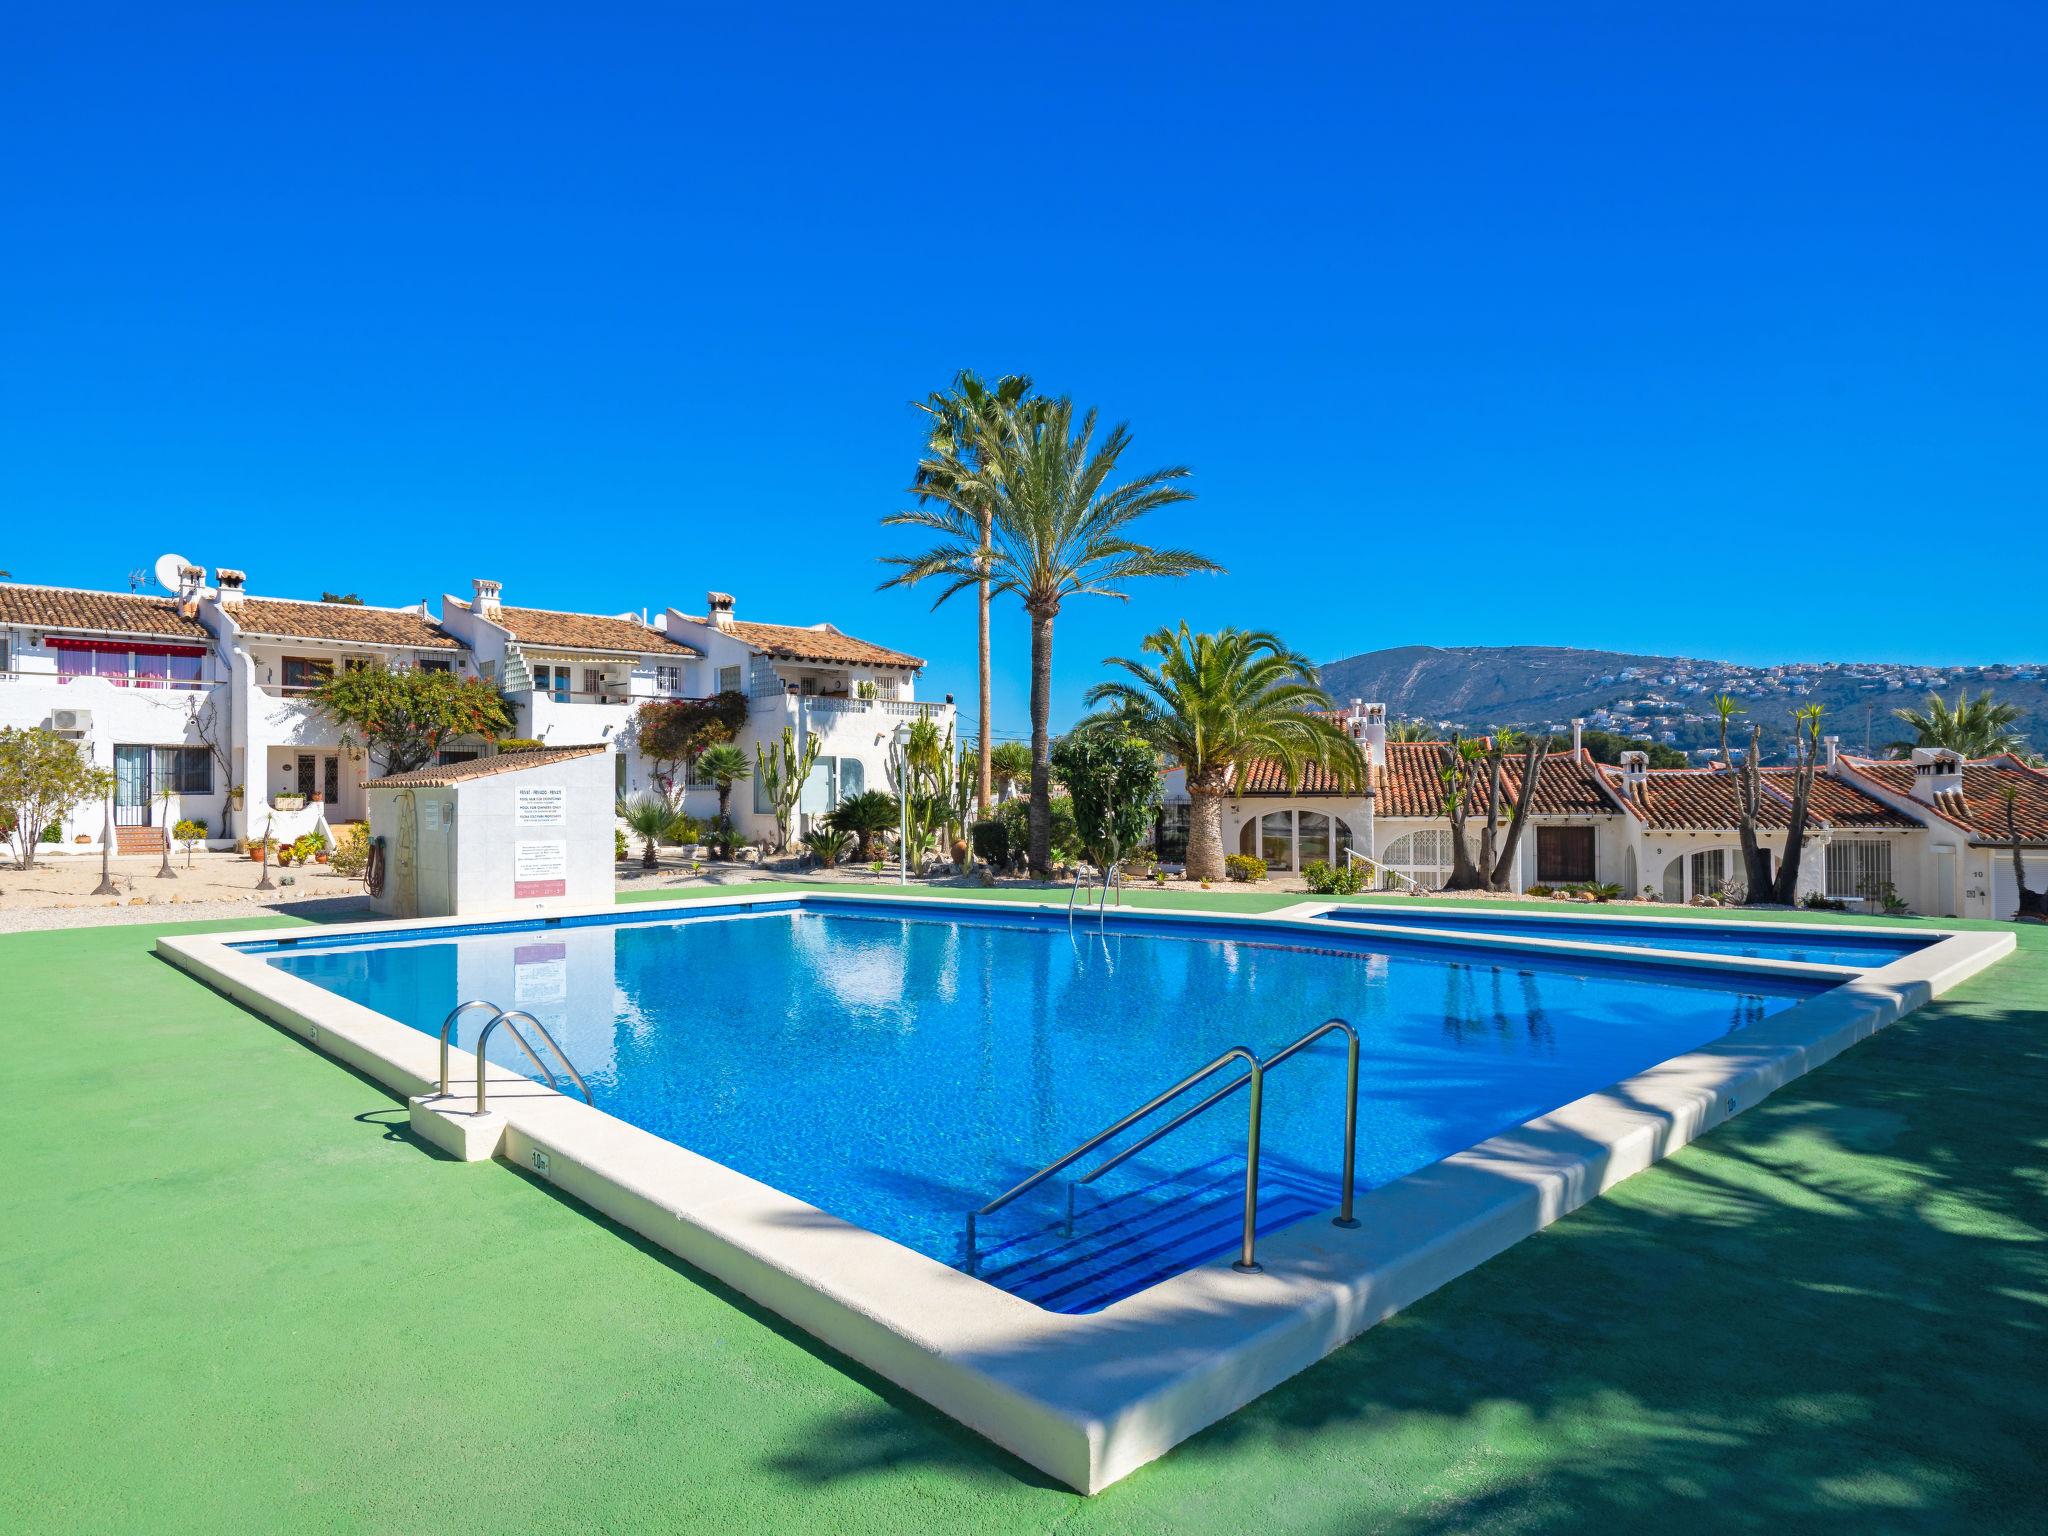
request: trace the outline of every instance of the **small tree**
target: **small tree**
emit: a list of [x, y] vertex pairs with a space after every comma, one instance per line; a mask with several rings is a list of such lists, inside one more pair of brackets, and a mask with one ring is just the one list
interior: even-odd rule
[[1007, 801], [1017, 790], [1029, 784], [1031, 770], [1031, 754], [1029, 745], [1020, 740], [996, 745], [990, 753], [992, 791], [998, 801]]
[[778, 851], [787, 851], [791, 842], [795, 815], [805, 784], [820, 754], [821, 740], [814, 732], [807, 735], [803, 748], [799, 750], [793, 728], [785, 726], [773, 758], [764, 744], [756, 743], [756, 773], [773, 806], [778, 832]]
[[18, 868], [33, 869], [39, 841], [44, 829], [60, 821], [75, 805], [105, 799], [113, 787], [113, 772], [93, 766], [82, 743], [73, 742], [41, 727], [23, 728], [0, 728], [0, 809], [10, 821]]
[[187, 818], [177, 821], [172, 830], [173, 837], [184, 845], [187, 856], [187, 868], [192, 867], [193, 853], [197, 843], [207, 837], [207, 823], [202, 819]]
[[[1821, 706], [1809, 705], [1795, 710], [1792, 737], [1792, 795], [1784, 849], [1770, 898], [1780, 905], [1795, 905], [1812, 788], [1821, 755], [1820, 730]], [[1754, 740], [1750, 757], [1758, 756]]]
[[[1488, 738], [1472, 740], [1455, 733], [1441, 749], [1446, 816], [1451, 826], [1452, 872], [1445, 889], [1499, 892], [1511, 889], [1515, 860], [1549, 750], [1544, 740], [1501, 729]], [[1480, 841], [1476, 857], [1467, 832], [1474, 814], [1483, 807]], [[1520, 759], [1512, 796], [1505, 781], [1510, 754], [1519, 750]]]
[[741, 749], [729, 742], [722, 742], [708, 748], [698, 756], [694, 766], [699, 775], [710, 780], [717, 793], [719, 819], [724, 828], [730, 828], [729, 805], [734, 784], [751, 778], [753, 770]]
[[632, 834], [643, 840], [642, 869], [653, 871], [658, 868], [658, 843], [670, 834], [677, 816], [666, 800], [658, 794], [640, 796], [619, 806], [618, 813]]
[[233, 811], [240, 797], [239, 786], [234, 785], [231, 746], [224, 713], [209, 690], [204, 696], [196, 696], [188, 702], [188, 723], [193, 734], [208, 751], [218, 769], [226, 792], [222, 820], [222, 837], [233, 837]]
[[742, 692], [728, 690], [708, 699], [651, 700], [639, 707], [634, 719], [634, 742], [643, 758], [652, 765], [655, 780], [663, 795], [673, 803], [677, 798], [677, 770], [715, 745], [733, 741], [748, 718], [748, 700]]
[[1142, 737], [1113, 728], [1078, 731], [1060, 739], [1052, 748], [1051, 759], [1056, 775], [1069, 791], [1077, 830], [1089, 857], [1104, 868], [1117, 864], [1126, 853], [1140, 845], [1149, 828], [1162, 794], [1157, 751]]
[[450, 738], [469, 735], [496, 737], [509, 734], [514, 723], [511, 708], [490, 683], [444, 671], [396, 670], [373, 664], [345, 668], [319, 683], [310, 696], [315, 707], [341, 729], [343, 745], [367, 749], [380, 774], [402, 773], [430, 764]]

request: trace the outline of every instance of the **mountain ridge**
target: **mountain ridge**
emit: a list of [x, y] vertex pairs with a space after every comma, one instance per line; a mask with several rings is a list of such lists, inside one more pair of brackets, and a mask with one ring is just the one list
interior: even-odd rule
[[1846, 750], [1879, 752], [1909, 731], [1891, 715], [1895, 708], [1920, 706], [1928, 692], [1987, 689], [2025, 712], [2019, 728], [2036, 747], [2048, 738], [2048, 668], [2031, 662], [1962, 667], [1912, 663], [1790, 662], [1763, 666], [1702, 658], [1551, 645], [1461, 646], [1408, 645], [1376, 649], [1324, 663], [1318, 669], [1324, 688], [1341, 705], [1355, 699], [1386, 704], [1390, 717], [1479, 731], [1496, 726], [1565, 731], [1574, 717], [1594, 728], [1662, 741], [1700, 756], [1718, 739], [1711, 699], [1726, 691], [1744, 708], [1737, 726], [1762, 725], [1769, 744], [1783, 744], [1795, 709], [1817, 703], [1823, 710], [1823, 733], [1839, 735]]

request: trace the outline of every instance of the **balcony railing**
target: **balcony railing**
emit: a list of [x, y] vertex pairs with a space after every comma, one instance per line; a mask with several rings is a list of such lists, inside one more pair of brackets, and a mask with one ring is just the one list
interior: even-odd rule
[[790, 695], [760, 694], [753, 701], [757, 710], [786, 708], [800, 698], [805, 708], [812, 713], [834, 713], [851, 714], [870, 712], [910, 719], [937, 717], [952, 706], [948, 704], [923, 701], [867, 699], [835, 695]]
[[64, 674], [52, 671], [11, 669], [0, 671], [0, 680], [50, 684], [65, 686], [76, 683], [104, 683], [114, 687], [178, 691], [200, 691], [215, 685], [208, 679], [176, 679], [165, 677], [125, 676], [94, 674]]

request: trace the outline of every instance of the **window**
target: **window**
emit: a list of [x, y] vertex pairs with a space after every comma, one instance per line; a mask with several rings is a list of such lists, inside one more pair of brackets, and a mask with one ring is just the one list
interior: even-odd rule
[[1662, 885], [1663, 900], [1673, 903], [1682, 903], [1699, 896], [1721, 892], [1739, 894], [1740, 882], [1731, 879], [1731, 850], [1718, 848], [1675, 857], [1665, 868]]
[[1890, 841], [1871, 839], [1846, 839], [1829, 842], [1826, 851], [1826, 895], [1839, 900], [1861, 899], [1875, 904], [1886, 887], [1893, 884]]
[[1593, 827], [1563, 827], [1543, 826], [1537, 828], [1537, 880], [1551, 884], [1592, 882], [1595, 878], [1596, 835]]
[[594, 668], [585, 668], [583, 674], [584, 693], [594, 698], [603, 692], [603, 680], [601, 672]]
[[716, 787], [714, 781], [707, 775], [701, 773], [698, 766], [699, 759], [694, 757], [685, 764], [685, 788], [703, 789]]
[[167, 790], [177, 794], [201, 795], [210, 794], [213, 788], [211, 752], [203, 747], [158, 747], [151, 749], [150, 790], [155, 795]]
[[532, 670], [534, 691], [548, 695], [556, 702], [569, 703], [572, 688], [571, 669], [565, 666], [536, 665]]
[[0, 674], [4, 674], [11, 670], [11, 636], [6, 632], [0, 630]]
[[445, 658], [423, 658], [420, 662], [420, 670], [424, 672], [431, 672], [448, 673], [453, 671], [453, 661]]
[[680, 666], [670, 665], [658, 665], [654, 668], [657, 691], [664, 696], [678, 696], [682, 690], [682, 670]]
[[736, 692], [742, 689], [742, 668], [738, 666], [724, 666], [717, 670], [717, 692]]
[[1438, 888], [1450, 875], [1452, 864], [1452, 835], [1448, 828], [1432, 828], [1412, 832], [1396, 839], [1381, 853], [1379, 862], [1425, 887]]
[[287, 656], [282, 661], [283, 686], [288, 691], [303, 691], [315, 688], [333, 676], [334, 667], [331, 661]]

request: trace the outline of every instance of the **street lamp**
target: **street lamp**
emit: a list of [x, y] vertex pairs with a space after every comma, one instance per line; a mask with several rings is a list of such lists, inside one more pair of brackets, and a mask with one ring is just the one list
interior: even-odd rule
[[899, 807], [899, 883], [908, 885], [907, 850], [909, 782], [907, 772], [907, 747], [911, 728], [906, 724], [898, 726], [893, 734], [897, 760], [897, 776]]

